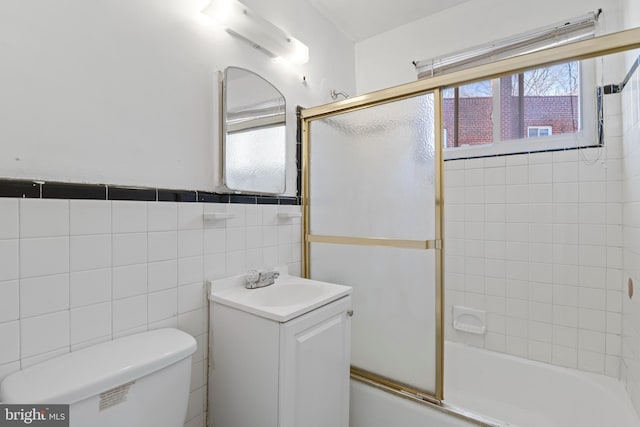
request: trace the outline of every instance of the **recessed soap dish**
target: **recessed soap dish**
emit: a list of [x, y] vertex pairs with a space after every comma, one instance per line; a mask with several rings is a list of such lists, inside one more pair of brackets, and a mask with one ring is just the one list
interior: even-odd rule
[[453, 325], [454, 329], [465, 332], [480, 335], [486, 334], [486, 311], [479, 310], [462, 306], [453, 306]]

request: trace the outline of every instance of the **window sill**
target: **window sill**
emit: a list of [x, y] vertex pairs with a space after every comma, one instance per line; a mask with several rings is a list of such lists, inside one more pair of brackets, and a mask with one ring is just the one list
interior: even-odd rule
[[488, 144], [450, 148], [445, 148], [443, 152], [444, 161], [451, 160], [490, 157], [539, 152], [567, 150], [590, 147], [597, 147], [596, 138], [592, 135], [581, 132], [576, 134], [534, 138], [529, 138], [518, 140], [509, 140]]

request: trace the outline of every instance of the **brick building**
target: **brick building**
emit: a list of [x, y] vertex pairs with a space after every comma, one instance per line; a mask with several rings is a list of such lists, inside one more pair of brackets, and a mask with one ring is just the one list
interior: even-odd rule
[[[558, 96], [514, 96], [510, 94], [501, 96], [501, 140], [526, 138], [531, 132], [535, 136], [543, 136], [531, 131], [532, 127], [545, 129], [545, 134], [554, 135], [565, 133], [573, 133], [579, 129], [579, 96], [564, 95]], [[492, 116], [494, 98], [489, 96], [461, 97], [457, 99], [458, 119], [459, 126], [457, 132], [454, 126], [456, 98], [444, 98], [443, 105], [444, 128], [446, 133], [446, 147], [452, 147], [466, 145], [475, 145], [491, 143], [494, 139]]]

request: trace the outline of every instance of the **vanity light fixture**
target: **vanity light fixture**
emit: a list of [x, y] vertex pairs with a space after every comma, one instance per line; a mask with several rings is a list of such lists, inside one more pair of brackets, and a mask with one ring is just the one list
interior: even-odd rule
[[309, 61], [309, 50], [306, 45], [277, 26], [262, 17], [237, 0], [213, 0], [202, 12], [215, 20], [229, 33], [248, 42], [257, 49], [274, 58], [280, 57], [292, 63], [300, 65]]

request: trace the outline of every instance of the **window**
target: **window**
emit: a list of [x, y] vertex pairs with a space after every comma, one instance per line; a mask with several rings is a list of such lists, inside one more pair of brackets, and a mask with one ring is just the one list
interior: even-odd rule
[[551, 136], [552, 134], [552, 127], [550, 126], [528, 126], [527, 131], [527, 136], [531, 138], [532, 137], [536, 137]]
[[492, 143], [494, 139], [492, 117], [493, 106], [492, 81], [483, 81], [476, 83], [443, 90], [443, 108], [444, 130], [447, 135], [445, 147], [447, 148], [486, 144]]
[[[584, 69], [591, 70], [591, 65], [583, 66], [577, 60], [499, 78], [445, 89], [442, 98], [443, 124], [446, 134], [445, 148], [452, 149], [444, 157], [449, 158], [546, 150], [556, 148], [596, 145], [596, 139], [590, 135], [591, 128], [583, 124], [582, 111], [592, 111], [593, 97], [582, 95], [592, 92], [584, 89]], [[463, 146], [473, 149], [474, 153], [456, 154]], [[591, 124], [595, 118], [589, 116], [587, 122]], [[587, 71], [587, 75], [591, 76], [593, 71]]]

